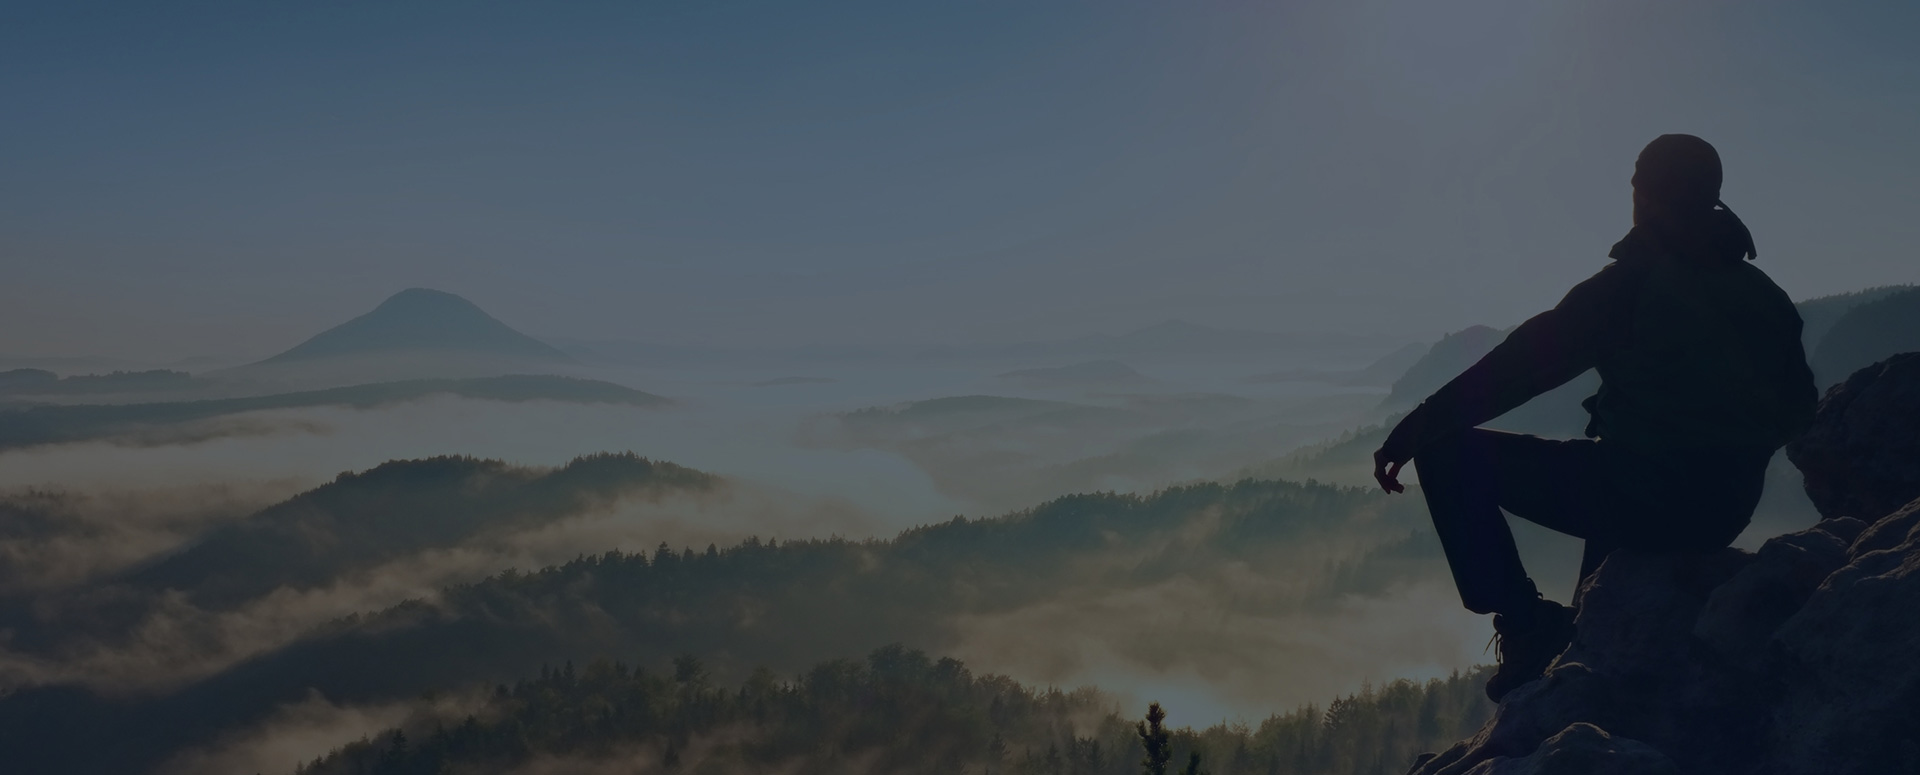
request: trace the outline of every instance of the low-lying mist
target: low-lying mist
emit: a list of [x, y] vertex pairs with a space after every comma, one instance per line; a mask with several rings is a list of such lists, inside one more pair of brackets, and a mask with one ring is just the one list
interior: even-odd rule
[[[377, 489], [348, 479], [253, 514], [208, 497], [200, 510], [161, 511], [157, 516], [83, 496], [27, 491], [0, 503], [0, 508], [59, 521], [63, 531], [9, 535], [0, 541], [0, 556], [32, 558], [7, 564], [9, 585], [0, 596], [0, 617], [12, 634], [0, 652], [0, 680], [9, 685], [75, 683], [111, 694], [160, 692], [204, 677], [249, 657], [285, 645], [324, 622], [413, 600], [432, 600], [448, 585], [476, 581], [506, 569], [547, 567], [590, 553], [669, 542], [679, 546], [704, 546], [782, 530], [816, 534], [863, 534], [873, 529], [872, 519], [842, 499], [801, 497], [688, 472], [664, 483], [633, 479], [598, 483], [603, 493], [580, 493], [595, 482], [546, 482], [582, 466], [579, 461], [553, 475], [457, 458], [384, 466], [358, 478], [387, 478]], [[421, 467], [456, 468], [465, 498], [422, 498], [434, 472], [414, 474]], [[546, 492], [513, 493], [482, 480], [525, 477]], [[159, 505], [158, 494], [132, 493], [116, 501]], [[370, 489], [328, 498], [330, 491]], [[314, 500], [347, 501], [315, 507]], [[362, 518], [343, 525], [339, 516]]]
[[[1038, 686], [1096, 686], [1118, 701], [1174, 703], [1189, 724], [1257, 718], [1398, 677], [1432, 678], [1485, 661], [1486, 621], [1461, 611], [1417, 495], [1389, 497], [1368, 488], [1268, 481], [1164, 487], [1246, 475], [1359, 483], [1369, 431], [1339, 441], [1342, 431], [1380, 419], [1377, 390], [1265, 388], [1267, 394], [1234, 394], [1224, 373], [1206, 385], [1154, 381], [1135, 392], [1003, 386], [984, 377], [877, 386], [857, 380], [723, 380], [667, 406], [485, 401], [440, 396], [368, 409], [325, 407], [248, 412], [170, 439], [148, 434], [0, 451], [0, 685], [0, 724], [145, 730], [115, 765], [284, 769], [417, 712], [421, 692], [451, 696], [539, 673], [541, 665], [609, 658], [656, 665], [687, 652], [704, 658], [719, 680], [742, 680], [759, 666], [787, 672], [898, 642]], [[1579, 543], [1520, 525], [1521, 548], [1549, 596], [1567, 599]], [[1755, 529], [1793, 522], [1801, 513], [1791, 497], [1774, 498]], [[684, 380], [669, 395], [703, 387]]]
[[[486, 482], [438, 482], [451, 467], [469, 478], [504, 477], [536, 492], [575, 468], [634, 458], [590, 458], [544, 474], [460, 458], [394, 464], [346, 478], [216, 529], [191, 547], [67, 596], [41, 595], [32, 613], [59, 633], [7, 651], [7, 680], [25, 690], [0, 703], [0, 718], [22, 711], [59, 685], [83, 687], [101, 699], [88, 724], [121, 717], [171, 741], [127, 756], [171, 756], [183, 745], [217, 756], [210, 732], [237, 736], [259, 719], [321, 696], [348, 718], [429, 691], [459, 691], [565, 660], [623, 658], [654, 665], [677, 653], [701, 654], [721, 678], [737, 679], [760, 665], [782, 671], [895, 642], [966, 657], [972, 664], [1036, 683], [1103, 686], [1123, 698], [1149, 697], [1179, 682], [1184, 712], [1195, 720], [1255, 717], [1352, 689], [1364, 678], [1439, 675], [1471, 661], [1480, 623], [1448, 606], [1436, 549], [1422, 534], [1415, 502], [1338, 487], [1254, 482], [1181, 488], [1150, 496], [1072, 496], [998, 519], [945, 521], [885, 540], [727, 540], [727, 536], [777, 523], [821, 533], [872, 531], [874, 525], [827, 502], [801, 505], [666, 470], [673, 480], [560, 514], [482, 517], [506, 529], [438, 528], [434, 539], [381, 563], [335, 562], [324, 580], [294, 571], [314, 565], [312, 547], [351, 548], [356, 522], [305, 516], [332, 503], [356, 503], [355, 515], [403, 499], [422, 525], [446, 525], [443, 515], [473, 509], [473, 494], [525, 500]], [[288, 581], [268, 591], [236, 592], [219, 567], [222, 558], [286, 562]], [[253, 552], [226, 552], [231, 536], [283, 521], [292, 510], [305, 543], [244, 542]], [[583, 545], [646, 545], [653, 551], [579, 556]], [[167, 563], [204, 553], [184, 577]], [[418, 486], [394, 489], [402, 475], [423, 478]]]
[[843, 451], [802, 449], [789, 442], [794, 420], [790, 414], [696, 406], [668, 409], [545, 402], [505, 403], [440, 397], [370, 410], [323, 408], [252, 413], [235, 419], [248, 422], [247, 433], [214, 435], [187, 443], [158, 445], [97, 441], [0, 451], [0, 488], [38, 488], [73, 492], [150, 491], [192, 483], [235, 485], [266, 481], [318, 485], [342, 471], [363, 470], [388, 460], [464, 455], [528, 465], [559, 465], [578, 455], [604, 451], [629, 451], [801, 494], [847, 498], [869, 512], [891, 516], [898, 527], [967, 511], [966, 507], [932, 490], [925, 475], [897, 456], [874, 450]]

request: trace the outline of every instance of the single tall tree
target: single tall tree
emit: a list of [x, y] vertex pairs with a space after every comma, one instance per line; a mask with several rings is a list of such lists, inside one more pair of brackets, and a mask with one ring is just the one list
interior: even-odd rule
[[1162, 724], [1167, 715], [1158, 703], [1150, 703], [1145, 722], [1136, 722], [1136, 731], [1142, 742], [1145, 754], [1142, 764], [1146, 775], [1166, 775], [1167, 764], [1171, 757], [1171, 746], [1169, 736]]

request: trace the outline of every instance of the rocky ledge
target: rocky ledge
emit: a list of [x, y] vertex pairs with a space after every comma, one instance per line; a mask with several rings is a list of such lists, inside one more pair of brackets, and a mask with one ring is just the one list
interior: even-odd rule
[[1660, 775], [1842, 775], [1920, 772], [1920, 354], [1910, 352], [1862, 370], [1826, 394], [1813, 430], [1788, 450], [1824, 519], [1805, 531], [1778, 536], [1753, 553], [1732, 549], [1704, 557], [1617, 552], [1576, 592], [1577, 636], [1542, 679], [1512, 692], [1475, 736], [1415, 762], [1411, 775]]

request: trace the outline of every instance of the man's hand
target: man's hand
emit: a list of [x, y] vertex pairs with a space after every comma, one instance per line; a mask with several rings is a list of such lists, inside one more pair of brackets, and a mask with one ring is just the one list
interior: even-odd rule
[[1373, 454], [1374, 466], [1373, 474], [1382, 489], [1389, 493], [1397, 493], [1404, 492], [1405, 488], [1397, 479], [1399, 473], [1407, 460], [1394, 460], [1388, 454], [1386, 448], [1382, 447]]

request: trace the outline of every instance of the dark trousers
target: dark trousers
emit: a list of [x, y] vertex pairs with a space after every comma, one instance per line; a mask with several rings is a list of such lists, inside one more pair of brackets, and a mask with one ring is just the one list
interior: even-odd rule
[[1748, 524], [1761, 493], [1769, 454], [1705, 455], [1679, 463], [1660, 463], [1596, 439], [1557, 440], [1475, 428], [1442, 438], [1417, 452], [1413, 463], [1464, 606], [1478, 614], [1528, 612], [1539, 593], [1524, 568], [1503, 512], [1585, 540], [1581, 579], [1591, 574], [1610, 551], [1619, 548], [1682, 552], [1709, 552], [1728, 546]]

